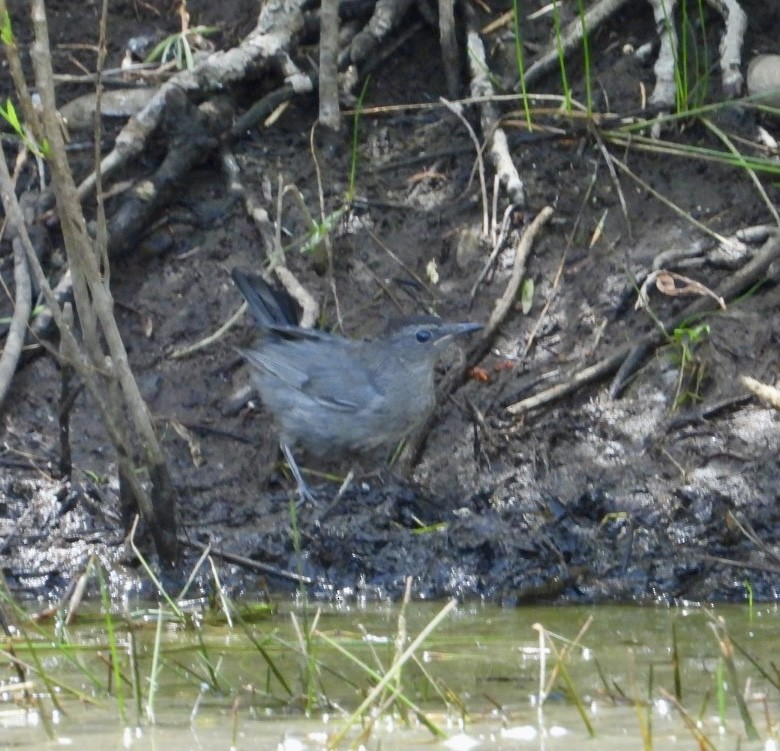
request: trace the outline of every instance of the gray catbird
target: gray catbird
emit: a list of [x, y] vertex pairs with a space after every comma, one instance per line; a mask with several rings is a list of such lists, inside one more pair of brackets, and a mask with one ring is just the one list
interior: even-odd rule
[[367, 451], [398, 441], [424, 420], [434, 406], [434, 366], [444, 344], [453, 338], [483, 328], [477, 323], [445, 323], [435, 316], [417, 316], [404, 319], [383, 336], [372, 340], [353, 340], [319, 330], [299, 327], [297, 307], [288, 295], [269, 286], [262, 278], [233, 269], [232, 275], [262, 333], [256, 347], [240, 351], [251, 366], [253, 382], [262, 400], [279, 425], [281, 447], [295, 477], [300, 495], [311, 497], [293, 459], [291, 447], [297, 444], [317, 456]]

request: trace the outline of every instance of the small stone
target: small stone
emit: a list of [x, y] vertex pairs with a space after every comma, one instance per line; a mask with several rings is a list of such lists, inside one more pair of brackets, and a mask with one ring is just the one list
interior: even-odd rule
[[780, 108], [780, 54], [764, 54], [754, 57], [748, 66], [747, 77], [747, 88], [751, 97], [759, 97], [757, 103]]
[[473, 260], [482, 256], [483, 246], [481, 231], [475, 227], [467, 227], [456, 234], [456, 263], [461, 270], [468, 269]]

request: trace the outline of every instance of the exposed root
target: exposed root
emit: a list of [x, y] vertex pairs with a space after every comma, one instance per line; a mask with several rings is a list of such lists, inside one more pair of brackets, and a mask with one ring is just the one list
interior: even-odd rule
[[744, 84], [744, 79], [741, 72], [741, 65], [742, 59], [741, 52], [747, 25], [747, 16], [737, 0], [707, 0], [707, 2], [723, 16], [725, 27], [720, 46], [720, 64], [722, 75], [722, 84], [724, 95], [729, 99], [741, 96]]
[[493, 87], [489, 77], [489, 70], [482, 41], [476, 30], [472, 28], [467, 32], [467, 51], [471, 81], [470, 93], [472, 97], [486, 98], [480, 106], [482, 132], [488, 144], [488, 148], [496, 173], [507, 191], [511, 203], [525, 207], [525, 196], [523, 183], [511, 157], [505, 133], [500, 124], [500, 118], [497, 108], [490, 99], [494, 93]]
[[656, 29], [660, 42], [659, 52], [654, 65], [655, 86], [649, 100], [650, 105], [662, 108], [671, 108], [675, 105], [677, 92], [675, 76], [678, 52], [678, 39], [674, 24], [674, 12], [678, 0], [648, 0], [652, 8]]

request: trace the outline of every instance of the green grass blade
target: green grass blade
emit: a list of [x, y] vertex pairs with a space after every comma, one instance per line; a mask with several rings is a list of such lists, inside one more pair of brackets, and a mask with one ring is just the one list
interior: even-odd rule
[[123, 724], [127, 725], [127, 720], [125, 708], [123, 685], [123, 678], [120, 668], [119, 655], [113, 618], [111, 611], [111, 604], [101, 565], [94, 565], [99, 584], [101, 600], [103, 607], [112, 669], [117, 703], [119, 714]]
[[[332, 736], [329, 742], [331, 746], [337, 746], [343, 739], [347, 732], [395, 678], [404, 665], [430, 634], [449, 614], [457, 605], [457, 601], [451, 600], [422, 630], [384, 675], [379, 678], [377, 685], [370, 691], [364, 700], [346, 721], [342, 729]], [[438, 737], [446, 737], [446, 733], [433, 724], [432, 726], [436, 730], [430, 730]], [[317, 632], [319, 636], [338, 649], [339, 645], [320, 632]], [[399, 700], [404, 701], [403, 695], [397, 694]], [[366, 666], [366, 670], [372, 670]]]
[[527, 128], [530, 133], [533, 130], [530, 106], [525, 77], [524, 59], [520, 21], [520, 4], [519, 0], [512, 0], [515, 50], [515, 56], [520, 83], [521, 95]]

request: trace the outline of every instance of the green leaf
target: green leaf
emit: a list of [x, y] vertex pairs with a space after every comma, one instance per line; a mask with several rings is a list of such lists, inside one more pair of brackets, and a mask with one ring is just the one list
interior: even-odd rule
[[159, 60], [163, 62], [167, 59], [169, 47], [173, 42], [173, 37], [169, 36], [164, 39], [154, 47], [150, 53], [145, 58], [144, 62], [149, 63], [154, 62]]
[[190, 47], [190, 42], [189, 37], [185, 34], [182, 38], [182, 43], [184, 46], [184, 58], [187, 62], [187, 70], [192, 70], [195, 66], [195, 59], [192, 55], [192, 47]]
[[531, 309], [532, 306], [535, 287], [533, 280], [527, 277], [523, 282], [521, 288], [521, 309], [523, 314], [527, 315]]
[[12, 128], [19, 136], [23, 136], [21, 124], [12, 101], [8, 98], [5, 110], [0, 105], [0, 114], [9, 124]]
[[10, 15], [6, 9], [0, 21], [0, 40], [4, 45], [9, 45], [14, 43], [13, 31], [12, 31]]
[[188, 39], [185, 34], [182, 38], [182, 44], [184, 51], [184, 55], [186, 63], [186, 69], [191, 71], [194, 67], [194, 60], [190, 44]]

